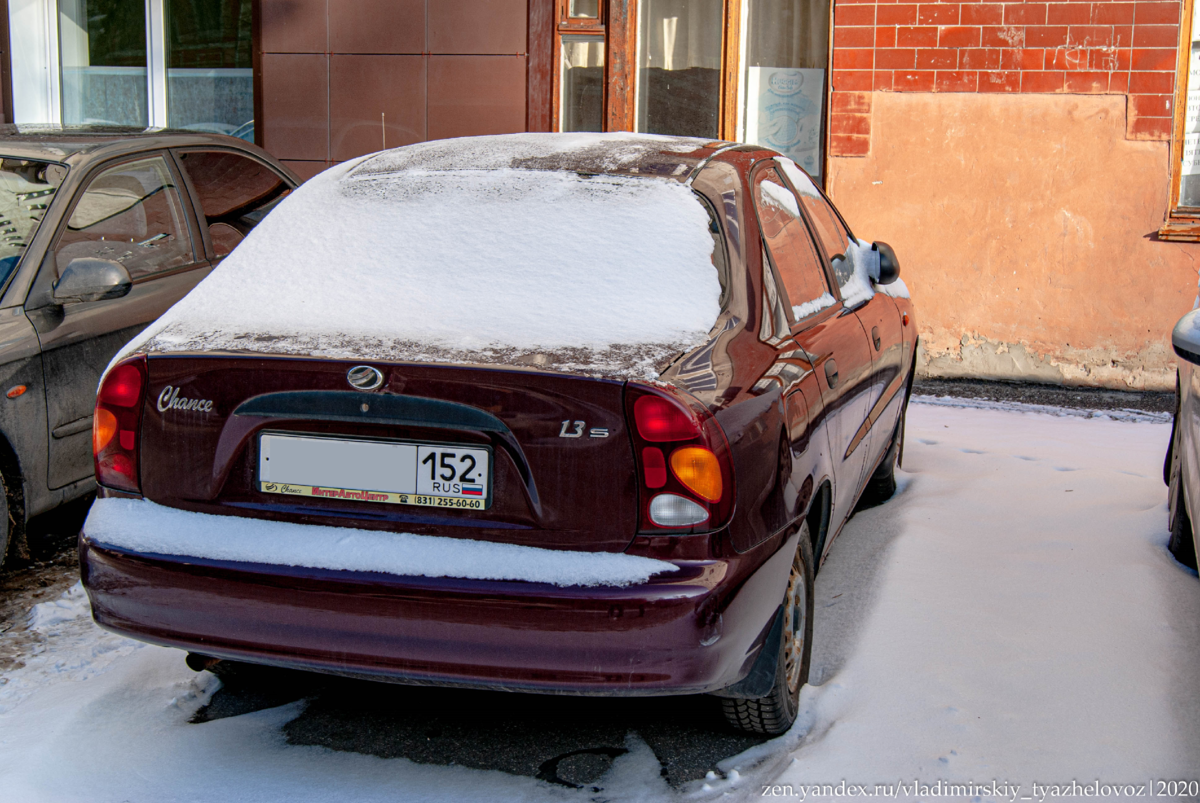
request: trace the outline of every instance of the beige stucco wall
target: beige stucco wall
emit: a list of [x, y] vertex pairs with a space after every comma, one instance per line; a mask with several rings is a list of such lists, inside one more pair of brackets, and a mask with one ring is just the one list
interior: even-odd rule
[[831, 158], [829, 192], [860, 239], [885, 240], [895, 247], [916, 306], [924, 346], [921, 362], [925, 375], [1018, 379], [1128, 389], [1172, 389], [1175, 360], [1168, 341], [1172, 325], [1196, 300], [1200, 245], [1155, 241], [1167, 204], [1169, 144], [1126, 140], [1124, 95], [1014, 95], [878, 92], [873, 95], [870, 154], [865, 158]]

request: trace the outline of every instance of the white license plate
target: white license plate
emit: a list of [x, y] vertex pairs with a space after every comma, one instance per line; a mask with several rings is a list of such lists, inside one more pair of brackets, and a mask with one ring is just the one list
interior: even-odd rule
[[486, 509], [490, 503], [490, 449], [439, 444], [352, 440], [329, 437], [307, 437], [265, 432], [259, 437], [259, 490], [268, 493], [398, 504], [467, 509]]

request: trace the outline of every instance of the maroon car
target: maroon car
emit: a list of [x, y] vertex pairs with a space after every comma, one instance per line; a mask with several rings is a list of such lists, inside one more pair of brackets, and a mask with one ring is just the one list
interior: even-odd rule
[[83, 578], [99, 625], [134, 638], [189, 650], [188, 665], [221, 671], [245, 662], [412, 683], [589, 695], [715, 694], [736, 728], [778, 734], [793, 723], [811, 652], [813, 575], [860, 498], [887, 499], [895, 489], [916, 345], [914, 313], [890, 247], [860, 242], [805, 173], [778, 153], [749, 145], [639, 135], [528, 135], [432, 142], [373, 155], [328, 170], [287, 197], [211, 276], [121, 352], [101, 383], [94, 419], [95, 466], [101, 491], [79, 541]]

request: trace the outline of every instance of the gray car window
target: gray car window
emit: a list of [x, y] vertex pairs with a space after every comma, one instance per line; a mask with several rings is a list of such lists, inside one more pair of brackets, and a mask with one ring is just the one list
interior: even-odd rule
[[15, 269], [38, 228], [41, 221], [67, 171], [60, 165], [40, 161], [0, 157], [0, 287]]
[[180, 160], [190, 179], [202, 209], [216, 257], [226, 256], [276, 204], [291, 191], [291, 187], [276, 173], [265, 165], [253, 159], [228, 151], [187, 151], [180, 154]]
[[194, 262], [191, 240], [173, 175], [162, 158], [156, 156], [124, 163], [104, 171], [91, 181], [80, 197], [55, 248], [57, 268], [60, 273], [74, 259], [86, 257], [112, 260], [122, 264], [133, 279], [185, 266]]

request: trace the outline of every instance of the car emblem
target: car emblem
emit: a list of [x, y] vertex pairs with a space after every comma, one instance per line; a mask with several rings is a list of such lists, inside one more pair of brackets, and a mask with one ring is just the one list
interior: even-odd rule
[[359, 390], [372, 390], [381, 386], [383, 382], [383, 376], [381, 372], [371, 366], [361, 365], [350, 369], [347, 374], [347, 379], [350, 385]]

